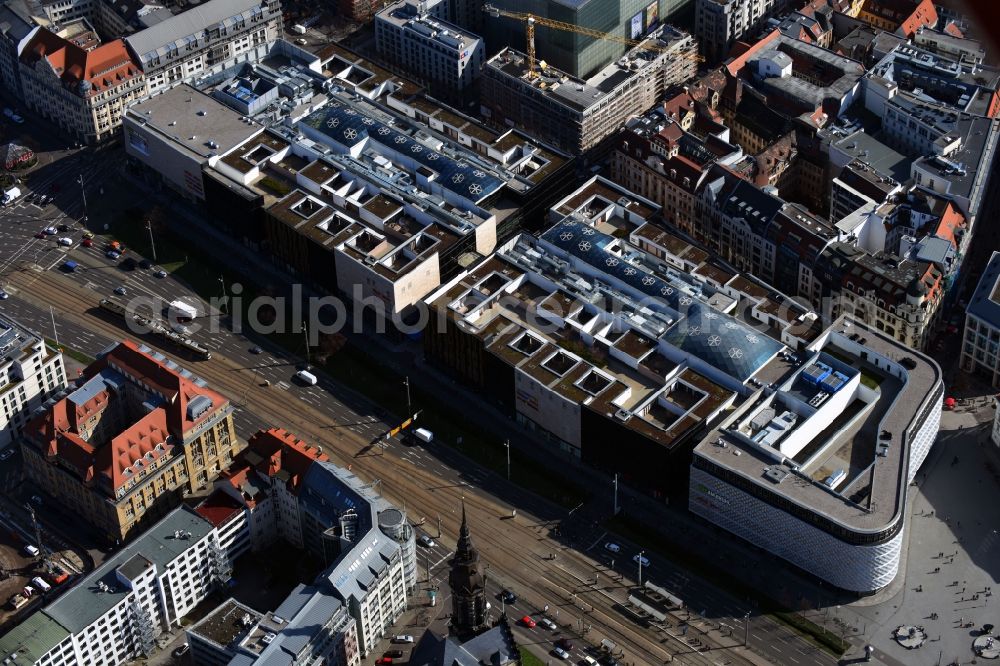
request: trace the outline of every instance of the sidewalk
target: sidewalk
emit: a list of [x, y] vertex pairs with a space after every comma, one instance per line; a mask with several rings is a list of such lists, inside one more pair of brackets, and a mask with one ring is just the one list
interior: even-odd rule
[[[423, 361], [421, 349], [412, 343], [393, 344], [381, 336], [365, 336], [346, 332], [352, 343], [401, 376], [409, 376], [414, 387], [438, 395], [444, 395], [463, 412], [476, 415], [484, 431], [492, 433], [499, 442], [506, 438], [523, 454], [545, 467], [559, 469], [563, 476], [572, 477], [581, 488], [606, 488], [606, 494], [599, 491], [564, 524], [607, 520], [611, 515], [613, 486], [611, 477], [557, 452], [472, 391], [456, 391], [454, 380]], [[845, 603], [851, 601], [827, 591], [758, 550], [698, 521], [682, 507], [675, 509], [619, 484], [619, 504], [630, 517], [646, 525], [696, 558], [714, 563], [720, 552], [730, 553], [725, 564], [729, 574], [739, 577], [762, 596], [774, 597], [774, 580], [786, 581], [776, 601], [793, 610]], [[212, 248], [213, 256], [234, 273], [243, 274], [247, 266], [253, 266], [257, 283], [284, 285], [297, 278], [273, 266], [267, 257], [243, 245], [201, 218], [188, 205], [152, 192], [152, 196], [177, 215], [174, 223], [202, 239], [202, 245]], [[789, 628], [766, 618], [757, 622], [779, 636], [797, 635]], [[304, 287], [304, 296], [319, 295]], [[715, 587], [706, 581], [701, 582], [709, 587]], [[567, 465], [573, 473], [567, 474]]]

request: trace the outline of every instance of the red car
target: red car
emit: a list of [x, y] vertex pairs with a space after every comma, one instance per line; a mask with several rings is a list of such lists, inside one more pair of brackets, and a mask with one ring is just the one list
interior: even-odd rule
[[378, 664], [393, 664], [393, 658], [389, 657], [382, 657], [375, 663]]
[[521, 618], [520, 622], [528, 628], [535, 628], [537, 624], [530, 616], [526, 615]]
[[82, 246], [88, 248], [93, 246], [93, 240], [88, 238], [85, 238], [81, 243]]
[[39, 239], [43, 239], [47, 238], [46, 234], [43, 232], [39, 232], [34, 235], [35, 238]]

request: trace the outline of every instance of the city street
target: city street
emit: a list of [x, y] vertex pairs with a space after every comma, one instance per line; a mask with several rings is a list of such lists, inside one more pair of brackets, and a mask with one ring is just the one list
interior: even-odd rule
[[[346, 386], [324, 380], [312, 387], [296, 385], [291, 378], [301, 360], [269, 345], [265, 339], [223, 332], [198, 332], [192, 337], [214, 353], [211, 361], [192, 361], [155, 338], [141, 338], [149, 345], [165, 351], [228, 395], [236, 405], [238, 431], [245, 438], [260, 427], [282, 426], [324, 446], [342, 464], [349, 464], [392, 500], [407, 506], [412, 519], [434, 536], [436, 515], [441, 515], [445, 534], [431, 553], [432, 582], [445, 574], [447, 546], [453, 544], [459, 516], [455, 513], [460, 497], [468, 498], [474, 533], [491, 568], [491, 585], [511, 587], [521, 598], [515, 610], [532, 614], [548, 605], [562, 631], [575, 632], [592, 625], [586, 643], [599, 644], [604, 638], [626, 649], [627, 658], [661, 663], [672, 657], [681, 663], [746, 663], [744, 659], [794, 664], [832, 663], [836, 660], [773, 619], [759, 615], [753, 606], [648, 551], [651, 565], [642, 575], [684, 599], [693, 615], [684, 636], [687, 613], [674, 614], [666, 627], [641, 628], [619, 610], [627, 597], [626, 585], [638, 576], [632, 558], [639, 548], [605, 532], [601, 525], [528, 494], [443, 445], [408, 447], [393, 439], [384, 452], [369, 443], [396, 423], [386, 412]], [[72, 249], [36, 249], [44, 261], [13, 258], [22, 242], [34, 248], [33, 228], [48, 225], [21, 206], [9, 211], [11, 219], [22, 219], [20, 238], [0, 247], [0, 265], [6, 266], [2, 281], [13, 297], [0, 306], [17, 319], [65, 345], [93, 356], [120, 337], [138, 337], [125, 329], [121, 320], [96, 308], [96, 302], [124, 286], [128, 298], [144, 295], [160, 306], [181, 297], [207, 312], [210, 308], [174, 277], [156, 278], [152, 269], [122, 270], [106, 256], [101, 238], [90, 248], [81, 247], [78, 227]], [[893, 590], [853, 603], [826, 603], [808, 613], [810, 619], [851, 640], [853, 647], [844, 658], [858, 658], [867, 642], [876, 647], [875, 663], [910, 664], [916, 657], [929, 659], [932, 643], [916, 651], [906, 651], [891, 640], [891, 631], [900, 624], [917, 623], [934, 632], [918, 593]], [[910, 578], [922, 563], [920, 530], [911, 528]], [[780, 571], [781, 567], [752, 554], [738, 564], [743, 570]], [[720, 545], [718, 566], [723, 567], [746, 547], [732, 542], [730, 549]], [[942, 638], [941, 653], [946, 645], [958, 656], [972, 652], [957, 638], [952, 645]], [[68, 258], [81, 264], [76, 274], [61, 273], [57, 267]], [[927, 553], [947, 552], [944, 536], [930, 540]], [[953, 446], [946, 435], [924, 468], [929, 470], [945, 447]], [[602, 546], [613, 539], [623, 550], [612, 559]], [[746, 613], [751, 613], [747, 636], [754, 655], [742, 648]], [[536, 630], [518, 629], [527, 641], [542, 641]], [[695, 635], [711, 650], [701, 653], [687, 640]], [[42, 214], [61, 215], [75, 210], [70, 203]], [[437, 608], [447, 608], [446, 590], [442, 590]], [[301, 409], [288, 410], [288, 399], [298, 399]], [[539, 653], [551, 649], [551, 637], [545, 635], [547, 647], [539, 643]], [[517, 520], [502, 520], [515, 507]], [[550, 529], [558, 524], [562, 533], [556, 538]], [[946, 417], [945, 427], [954, 430], [957, 426]], [[796, 602], [793, 584], [787, 591]], [[89, 190], [101, 181], [87, 181]], [[262, 354], [249, 351], [259, 344]]]
[[[445, 447], [407, 447], [393, 440], [384, 452], [370, 449], [370, 440], [388, 428], [387, 415], [348, 388], [325, 381], [314, 387], [300, 387], [291, 381], [298, 359], [265, 348], [263, 354], [252, 354], [249, 349], [260, 342], [226, 332], [215, 334], [201, 332], [194, 336], [214, 352], [212, 361], [178, 360], [234, 400], [239, 433], [244, 438], [260, 427], [281, 426], [324, 446], [338, 462], [379, 483], [379, 490], [391, 500], [406, 507], [413, 521], [443, 519], [443, 547], [453, 546], [461, 497], [466, 498], [474, 532], [496, 582], [518, 590], [525, 608], [559, 608], [561, 626], [578, 631], [580, 615], [591, 629], [586, 638], [592, 645], [606, 639], [625, 649], [626, 660], [660, 664], [680, 654], [682, 663], [712, 665], [723, 655], [734, 663], [746, 663], [750, 655], [733, 636], [722, 636], [717, 627], [697, 636], [706, 652], [697, 652], [677, 630], [687, 614], [672, 618], [672, 627], [659, 630], [642, 629], [616, 609], [628, 596], [623, 586], [635, 573], [629, 559], [636, 550], [622, 541], [624, 557], [616, 564], [627, 580], [612, 581], [601, 553], [582, 553], [594, 542], [567, 544], [549, 537], [549, 526], [566, 518], [566, 511], [509, 484]], [[98, 300], [122, 285], [164, 302], [183, 296], [195, 297], [173, 278], [159, 279], [141, 268], [127, 273], [113, 266], [98, 249], [76, 247], [68, 255], [84, 267], [78, 274], [32, 268], [11, 273], [8, 284], [12, 297], [3, 306], [14, 318], [92, 356], [118, 338], [128, 335], [120, 322], [94, 308]], [[667, 585], [659, 576], [669, 570], [650, 552], [651, 564], [643, 577]], [[675, 590], [697, 610], [709, 610], [710, 599], [697, 599], [690, 590]], [[788, 638], [811, 657], [833, 661], [788, 633]], [[53, 330], [52, 317], [40, 303], [53, 305], [57, 330]], [[143, 339], [174, 357], [177, 350]], [[288, 410], [288, 399], [299, 399], [300, 409]], [[742, 610], [742, 603], [727, 599], [728, 608]], [[560, 554], [555, 562], [545, 559], [552, 551]], [[602, 576], [596, 586], [589, 584], [595, 574]], [[518, 518], [507, 520], [514, 507]]]

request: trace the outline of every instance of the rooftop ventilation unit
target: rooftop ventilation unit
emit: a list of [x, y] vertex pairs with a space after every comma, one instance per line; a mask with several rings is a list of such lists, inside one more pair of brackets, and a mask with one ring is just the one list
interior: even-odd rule
[[787, 469], [779, 466], [770, 466], [765, 468], [764, 475], [767, 479], [776, 484], [780, 483], [788, 476], [789, 472]]

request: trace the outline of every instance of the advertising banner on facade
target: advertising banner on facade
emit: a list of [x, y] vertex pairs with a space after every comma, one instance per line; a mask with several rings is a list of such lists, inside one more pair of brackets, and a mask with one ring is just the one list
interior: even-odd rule
[[644, 12], [641, 11], [632, 17], [630, 25], [630, 39], [637, 39], [643, 35], [643, 17]]

